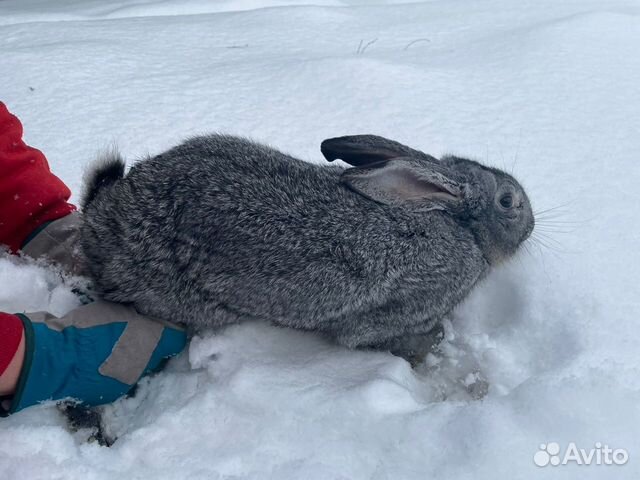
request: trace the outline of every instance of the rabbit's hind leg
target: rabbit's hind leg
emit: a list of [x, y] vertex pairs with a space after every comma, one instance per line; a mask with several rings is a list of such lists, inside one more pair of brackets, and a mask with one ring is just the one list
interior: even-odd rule
[[110, 438], [104, 431], [102, 421], [102, 414], [99, 407], [88, 407], [80, 404], [68, 402], [63, 402], [58, 404], [58, 408], [61, 412], [66, 417], [68, 426], [71, 432], [76, 432], [80, 430], [88, 430], [90, 433], [88, 438], [88, 442], [97, 442], [99, 445], [109, 447], [114, 443], [116, 439]]

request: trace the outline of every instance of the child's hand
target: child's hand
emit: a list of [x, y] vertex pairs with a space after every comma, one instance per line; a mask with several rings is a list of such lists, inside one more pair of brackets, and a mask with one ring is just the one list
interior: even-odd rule
[[134, 308], [108, 302], [98, 301], [73, 310], [59, 319], [47, 313], [20, 314], [25, 330], [25, 353], [22, 371], [9, 411], [3, 411], [5, 415], [45, 401], [72, 398], [91, 406], [109, 403], [126, 394], [142, 376], [160, 368], [166, 359], [178, 354], [186, 344], [186, 333], [180, 327], [151, 320], [138, 314]]

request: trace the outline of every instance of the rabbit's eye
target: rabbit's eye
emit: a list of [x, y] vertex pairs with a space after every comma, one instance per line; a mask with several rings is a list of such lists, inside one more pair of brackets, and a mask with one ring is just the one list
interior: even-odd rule
[[499, 201], [501, 206], [506, 209], [512, 208], [513, 204], [513, 195], [508, 193], [502, 196]]

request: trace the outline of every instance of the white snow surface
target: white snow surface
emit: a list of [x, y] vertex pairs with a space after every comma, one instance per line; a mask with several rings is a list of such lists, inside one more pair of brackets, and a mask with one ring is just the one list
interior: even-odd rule
[[[312, 162], [322, 162], [318, 144], [327, 137], [358, 133], [385, 135], [435, 155], [453, 152], [513, 171], [528, 191], [539, 215], [539, 241], [488, 277], [446, 323], [447, 337], [441, 352], [415, 369], [388, 353], [348, 351], [311, 334], [259, 324], [237, 325], [198, 339], [161, 374], [143, 381], [136, 397], [119, 401], [107, 409], [107, 426], [120, 438], [110, 449], [86, 442], [86, 434], [69, 432], [54, 405], [37, 406], [0, 421], [0, 479], [405, 479], [638, 478], [640, 471], [640, 307], [640, 160], [640, 6], [636, 0], [441, 0], [404, 4], [395, 1], [197, 0], [80, 1], [0, 0], [0, 98], [24, 121], [26, 141], [46, 152], [53, 170], [79, 194], [83, 170], [101, 149], [115, 143], [130, 161], [159, 152], [194, 134], [216, 131], [247, 135]], [[0, 259], [0, 310], [12, 312], [46, 310], [61, 314], [77, 305], [69, 283], [49, 267], [2, 255]], [[532, 458], [543, 442], [590, 449], [598, 442], [629, 451], [629, 461], [623, 466], [536, 466]], [[488, 382], [488, 393], [480, 399], [468, 392], [478, 377]]]

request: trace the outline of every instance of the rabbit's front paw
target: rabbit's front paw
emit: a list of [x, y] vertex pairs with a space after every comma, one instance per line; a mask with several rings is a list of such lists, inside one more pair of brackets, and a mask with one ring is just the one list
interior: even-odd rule
[[387, 350], [393, 354], [407, 360], [413, 368], [423, 362], [427, 354], [432, 353], [436, 350], [444, 338], [444, 329], [441, 324], [437, 324], [429, 332], [422, 334], [409, 334], [397, 337], [376, 346], [376, 349]]

